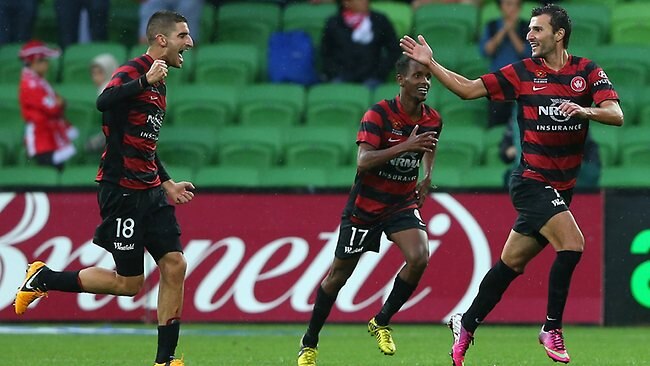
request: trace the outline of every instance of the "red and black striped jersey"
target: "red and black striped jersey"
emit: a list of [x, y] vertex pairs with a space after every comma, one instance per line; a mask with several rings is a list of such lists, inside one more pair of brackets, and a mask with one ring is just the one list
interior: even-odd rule
[[489, 99], [497, 101], [518, 100], [518, 122], [522, 151], [521, 162], [517, 170], [523, 176], [545, 182], [559, 191], [574, 188], [583, 156], [584, 145], [589, 125], [589, 120], [576, 117], [566, 117], [557, 109], [562, 102], [572, 102], [584, 107], [591, 107], [594, 103], [598, 105], [606, 100], [618, 100], [618, 96], [604, 71], [589, 59], [570, 55], [564, 67], [557, 71], [548, 68], [542, 58], [530, 58], [508, 65], [493, 73], [483, 75], [481, 78], [487, 89]]
[[[379, 166], [365, 172], [358, 172], [343, 214], [354, 222], [359, 223], [372, 223], [401, 210], [418, 207], [415, 193], [420, 165], [423, 153], [407, 152]], [[403, 110], [398, 96], [390, 100], [383, 100], [371, 107], [363, 116], [357, 137], [357, 144], [366, 143], [377, 149], [385, 149], [407, 140], [415, 126], [419, 125], [418, 134], [430, 131], [438, 131], [438, 137], [442, 129], [442, 120], [437, 111], [423, 104], [421, 119], [414, 122]]]
[[130, 189], [145, 189], [158, 186], [169, 177], [156, 155], [156, 146], [166, 110], [166, 87], [164, 81], [150, 86], [145, 78], [154, 60], [146, 54], [129, 61], [117, 69], [106, 87], [97, 100], [97, 107], [102, 112], [103, 132], [106, 137], [106, 144], [95, 181], [111, 182]]

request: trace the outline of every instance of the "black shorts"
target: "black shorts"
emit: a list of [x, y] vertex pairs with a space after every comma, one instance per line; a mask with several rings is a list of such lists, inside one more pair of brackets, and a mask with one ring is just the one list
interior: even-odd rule
[[367, 251], [378, 252], [380, 247], [381, 234], [384, 233], [389, 237], [394, 233], [409, 229], [418, 228], [416, 229], [426, 230], [426, 226], [422, 220], [418, 209], [407, 209], [388, 217], [380, 222], [373, 225], [359, 225], [352, 223], [348, 217], [342, 217], [338, 240], [335, 252], [335, 256], [340, 259], [346, 259], [360, 254]]
[[525, 178], [519, 175], [513, 174], [510, 180], [510, 196], [514, 207], [519, 214], [512, 229], [521, 234], [535, 237], [541, 245], [546, 245], [549, 241], [538, 232], [548, 221], [552, 217], [557, 214], [569, 210], [569, 206], [573, 195], [573, 190], [558, 191], [546, 183], [541, 181]]
[[166, 254], [170, 252], [182, 252], [180, 240], [180, 229], [175, 216], [175, 208], [168, 203], [164, 192], [161, 186], [144, 190], [138, 190], [128, 189], [111, 183], [101, 182], [99, 185], [98, 200], [102, 222], [96, 229], [93, 242], [111, 253], [115, 261], [117, 274], [124, 276], [137, 276], [144, 273], [144, 248], [148, 251], [157, 263]]

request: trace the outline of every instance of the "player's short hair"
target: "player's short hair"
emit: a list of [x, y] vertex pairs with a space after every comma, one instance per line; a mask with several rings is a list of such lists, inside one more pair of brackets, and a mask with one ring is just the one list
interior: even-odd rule
[[570, 17], [564, 8], [554, 4], [547, 4], [541, 7], [535, 7], [531, 13], [531, 17], [535, 17], [544, 14], [550, 15], [550, 23], [552, 27], [553, 32], [555, 33], [562, 27], [565, 31], [565, 35], [563, 39], [563, 45], [565, 49], [568, 49], [572, 26]]
[[175, 29], [176, 23], [187, 23], [187, 19], [180, 14], [172, 11], [162, 10], [153, 14], [148, 21], [146, 29], [146, 35], [149, 45], [154, 42], [156, 35], [161, 34], [168, 36]]
[[403, 54], [396, 60], [395, 67], [397, 74], [402, 74], [400, 75], [406, 76], [408, 73], [410, 65], [410, 62], [418, 62]]

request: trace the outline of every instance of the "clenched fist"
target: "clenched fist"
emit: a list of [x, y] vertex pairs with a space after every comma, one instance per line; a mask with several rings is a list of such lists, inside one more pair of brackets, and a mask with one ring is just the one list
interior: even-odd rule
[[159, 59], [154, 61], [150, 69], [146, 74], [146, 78], [148, 83], [152, 85], [166, 78], [168, 71], [168, 67], [165, 61]]

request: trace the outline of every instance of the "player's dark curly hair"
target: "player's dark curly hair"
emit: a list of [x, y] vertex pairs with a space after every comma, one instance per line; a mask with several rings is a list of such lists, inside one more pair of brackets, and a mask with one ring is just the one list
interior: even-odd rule
[[409, 57], [403, 54], [398, 58], [398, 59], [395, 64], [395, 67], [397, 74], [406, 75], [408, 74], [409, 66], [410, 61], [414, 62], [418, 62], [414, 60], [413, 60]]
[[568, 49], [572, 26], [571, 25], [571, 21], [569, 16], [565, 9], [557, 5], [553, 4], [546, 4], [546, 5], [539, 7], [534, 8], [531, 13], [531, 17], [535, 17], [544, 14], [550, 15], [550, 23], [552, 27], [552, 31], [555, 33], [561, 28], [565, 29], [565, 34], [563, 40], [563, 45], [565, 49]]
[[175, 29], [176, 23], [180, 23], [184, 22], [187, 23], [187, 19], [180, 14], [172, 11], [165, 10], [161, 10], [152, 15], [147, 23], [146, 32], [147, 39], [149, 44], [152, 44], [158, 34], [168, 35]]

